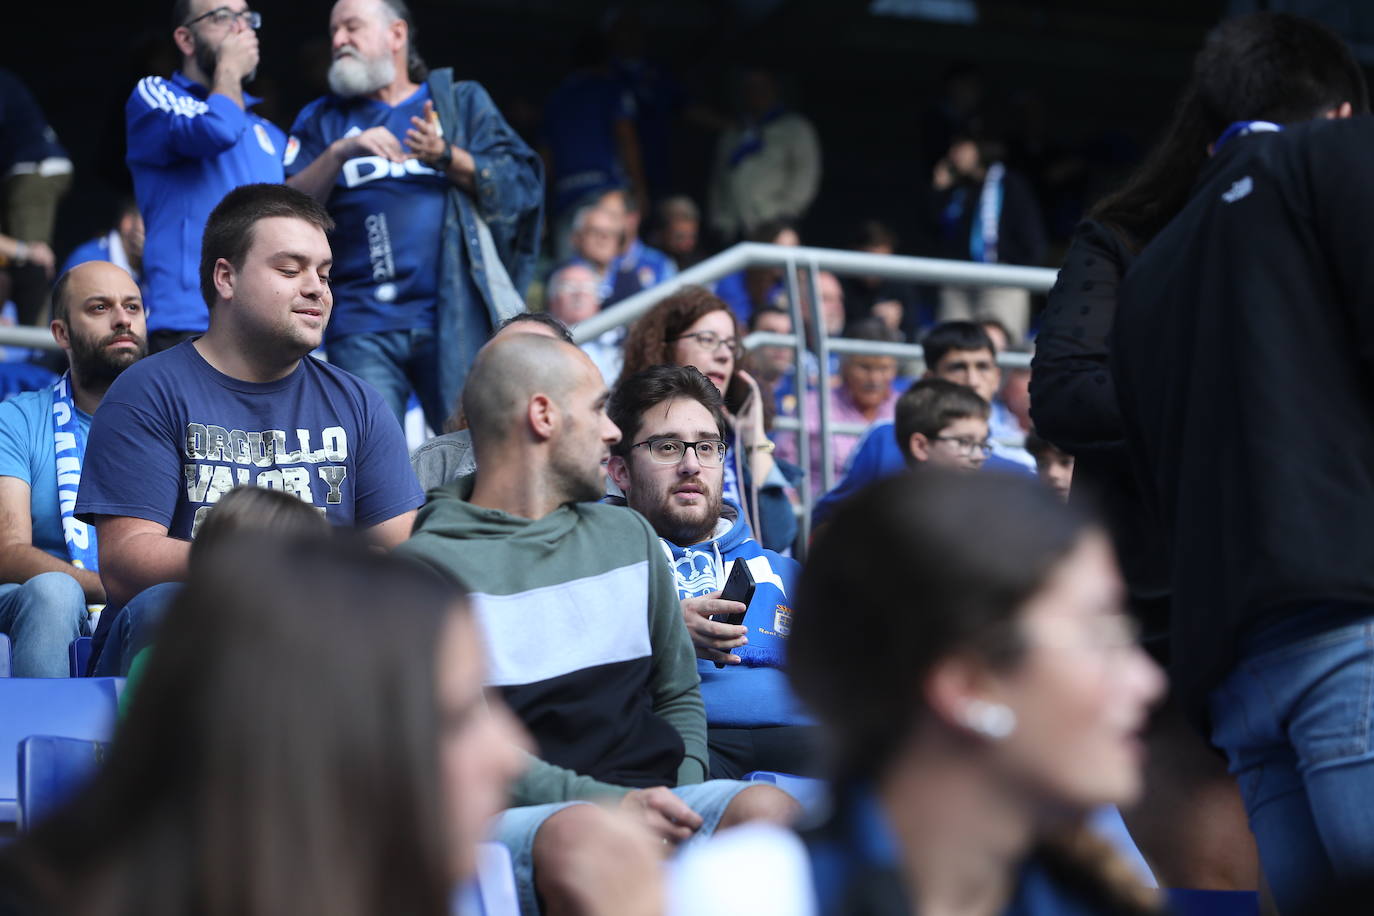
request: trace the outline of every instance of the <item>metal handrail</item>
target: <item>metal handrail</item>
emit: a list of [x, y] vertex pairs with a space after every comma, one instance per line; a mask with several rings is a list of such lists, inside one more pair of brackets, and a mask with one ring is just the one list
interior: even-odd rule
[[[917, 283], [969, 287], [999, 286], [1024, 288], [1033, 293], [1047, 293], [1058, 276], [1054, 269], [859, 252], [745, 242], [736, 245], [581, 322], [571, 330], [579, 345], [638, 319], [663, 300], [689, 285], [708, 285], [725, 276], [750, 267], [766, 266], [783, 267], [793, 327], [816, 327], [816, 355], [822, 368], [828, 365], [829, 353], [889, 355], [905, 359], [923, 359], [923, 347], [911, 344], [831, 338], [825, 333], [818, 296], [809, 296], [810, 321], [803, 321], [798, 270], [807, 269], [812, 290], [819, 290], [819, 273], [823, 270], [842, 275], [872, 276]], [[855, 432], [856, 423], [831, 423], [829, 385], [820, 383], [813, 393], [799, 376], [797, 418], [776, 418], [775, 429], [797, 429], [799, 462], [807, 481], [812, 473], [808, 403], [809, 396], [818, 395], [822, 484], [827, 492], [835, 483], [830, 453], [832, 432]], [[746, 348], [768, 345], [792, 347], [798, 373], [803, 372], [806, 346], [802, 335], [755, 332], [744, 338]], [[801, 525], [803, 546], [808, 540], [812, 502], [810, 485], [801, 487], [802, 510]], [[1030, 354], [1005, 352], [999, 355], [998, 364], [1007, 368], [1029, 368]]]
[[61, 348], [47, 327], [11, 326], [0, 325], [0, 346], [4, 346], [45, 350], [57, 350]]

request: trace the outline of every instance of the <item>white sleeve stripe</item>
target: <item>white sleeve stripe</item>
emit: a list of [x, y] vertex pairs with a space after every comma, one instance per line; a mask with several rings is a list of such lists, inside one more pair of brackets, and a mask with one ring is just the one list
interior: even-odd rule
[[138, 83], [137, 91], [149, 107], [165, 111], [173, 115], [192, 118], [208, 112], [209, 107], [206, 103], [191, 97], [180, 96], [172, 92], [161, 77], [145, 77]]

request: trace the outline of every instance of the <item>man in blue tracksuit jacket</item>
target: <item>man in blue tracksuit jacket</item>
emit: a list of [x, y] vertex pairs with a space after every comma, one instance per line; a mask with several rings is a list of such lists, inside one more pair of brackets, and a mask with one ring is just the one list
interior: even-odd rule
[[283, 182], [282, 160], [286, 137], [278, 127], [248, 110], [260, 101], [242, 89], [254, 76], [257, 68], [259, 14], [248, 10], [244, 0], [184, 0], [175, 4], [173, 38], [182, 56], [181, 68], [168, 79], [152, 75], [139, 81], [126, 104], [127, 160], [146, 227], [143, 282], [147, 289], [149, 347], [154, 353], [207, 330], [209, 314], [199, 284], [201, 238], [209, 213], [228, 191], [245, 184]]
[[[739, 778], [752, 770], [772, 770], [807, 776], [814, 772], [815, 727], [794, 699], [781, 669], [792, 618], [790, 595], [800, 570], [799, 563], [764, 548], [751, 537], [738, 505], [721, 497], [726, 423], [718, 389], [694, 367], [656, 366], [621, 382], [607, 409], [621, 430], [622, 438], [612, 449], [608, 470], [628, 506], [644, 515], [660, 538], [665, 558], [673, 570], [685, 621], [697, 652], [702, 696], [707, 712], [710, 778]], [[745, 563], [756, 585], [747, 605], [719, 597], [735, 565]], [[745, 613], [742, 626], [711, 620], [712, 615]]]

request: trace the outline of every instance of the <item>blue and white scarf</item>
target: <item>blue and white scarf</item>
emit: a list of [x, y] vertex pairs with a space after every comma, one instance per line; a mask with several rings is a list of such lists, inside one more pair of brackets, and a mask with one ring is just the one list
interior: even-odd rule
[[72, 564], [76, 568], [98, 571], [98, 557], [95, 531], [93, 527], [75, 518], [74, 512], [81, 475], [82, 462], [86, 443], [71, 395], [69, 370], [54, 384], [52, 412], [58, 494], [64, 538]]
[[1281, 125], [1267, 121], [1240, 121], [1231, 123], [1214, 143], [1212, 149], [1213, 156], [1220, 151], [1225, 144], [1238, 137], [1255, 133], [1272, 132], [1281, 132], [1283, 129]]

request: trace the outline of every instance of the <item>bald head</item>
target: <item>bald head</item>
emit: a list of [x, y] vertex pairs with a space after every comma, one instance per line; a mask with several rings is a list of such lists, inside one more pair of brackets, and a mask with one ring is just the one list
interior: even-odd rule
[[131, 298], [141, 302], [141, 293], [136, 283], [124, 269], [108, 261], [88, 261], [77, 265], [62, 274], [55, 283], [52, 293], [53, 318], [67, 322], [73, 307], [80, 307], [88, 298], [101, 297], [117, 301], [125, 301]]
[[560, 405], [569, 393], [594, 377], [599, 381], [599, 372], [583, 352], [571, 344], [539, 333], [499, 334], [480, 350], [466, 381], [461, 401], [476, 448], [481, 449], [482, 444], [496, 444], [506, 441], [522, 425], [532, 398], [541, 393]]

